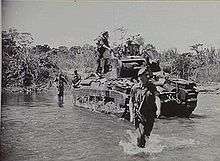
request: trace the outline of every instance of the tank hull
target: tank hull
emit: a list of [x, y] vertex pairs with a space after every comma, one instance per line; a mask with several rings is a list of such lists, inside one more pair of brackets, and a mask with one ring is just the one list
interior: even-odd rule
[[[88, 87], [85, 87], [81, 88], [77, 88], [73, 90], [73, 101], [74, 105], [78, 106], [105, 113], [111, 113], [116, 115], [120, 117], [126, 116], [128, 119], [129, 111], [128, 107], [129, 99], [130, 95], [123, 92], [124, 91], [120, 91], [105, 89], [100, 89], [99, 87], [95, 88]], [[197, 98], [198, 92], [194, 91], [191, 91], [190, 95], [184, 96], [187, 98], [184, 101], [176, 98], [177, 93], [175, 92], [170, 92], [162, 93], [160, 94], [161, 106], [161, 116], [170, 117], [178, 116], [179, 117], [189, 117], [195, 109], [197, 105]]]
[[[114, 68], [108, 73], [102, 77], [98, 77], [94, 76], [88, 78], [82, 81], [78, 87], [73, 89], [73, 99], [74, 105], [79, 106], [106, 113], [111, 113], [128, 118], [129, 114], [129, 106], [130, 92], [133, 85], [137, 83], [133, 82], [131, 78], [137, 77], [137, 73], [144, 64], [145, 59], [138, 57], [130, 57], [119, 62], [115, 61], [117, 60], [112, 61], [114, 65], [113, 66]], [[197, 97], [198, 93], [195, 88], [195, 83], [186, 80], [173, 78], [166, 78], [166, 75], [161, 71], [157, 72], [153, 72], [154, 76], [153, 82], [157, 88], [161, 102], [161, 115], [167, 117], [171, 117], [175, 116], [182, 117], [189, 117], [197, 106]]]
[[185, 104], [180, 104], [175, 101], [171, 101], [166, 103], [165, 102], [161, 103], [161, 116], [170, 117], [178, 116], [179, 117], [189, 117], [195, 109], [197, 104], [197, 101], [189, 102], [191, 103], [187, 105]]
[[195, 87], [195, 84], [192, 82], [180, 79], [173, 79], [175, 80], [170, 79], [162, 86], [163, 90], [165, 90], [160, 93], [161, 103], [161, 115], [168, 117], [178, 116], [179, 117], [189, 117], [195, 109], [197, 105], [197, 99], [198, 93], [194, 87]]

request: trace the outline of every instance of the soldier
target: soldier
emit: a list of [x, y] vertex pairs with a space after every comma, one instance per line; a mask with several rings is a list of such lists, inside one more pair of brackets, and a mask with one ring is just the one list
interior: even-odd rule
[[62, 73], [58, 74], [60, 75], [55, 79], [55, 82], [57, 82], [58, 94], [58, 101], [59, 103], [63, 103], [64, 89], [64, 83], [67, 84], [67, 80], [66, 79]]
[[111, 56], [110, 52], [112, 51], [109, 44], [108, 37], [109, 39], [109, 35], [108, 31], [105, 31], [102, 35], [102, 37], [100, 38], [98, 43], [97, 44], [98, 48], [97, 46], [98, 53], [99, 51], [98, 66], [97, 71], [102, 74], [104, 74], [108, 72], [109, 68], [108, 69], [109, 63], [109, 61], [108, 61]]
[[103, 52], [102, 43], [102, 39], [100, 35], [97, 39], [94, 39], [98, 41], [96, 42], [97, 48], [98, 57], [97, 64], [98, 62], [97, 71], [96, 69], [97, 74], [102, 72], [103, 53], [105, 52]]
[[144, 67], [138, 72], [138, 76], [140, 80], [140, 83], [134, 86], [131, 91], [131, 96], [129, 105], [131, 116], [130, 122], [134, 122], [134, 123], [139, 135], [137, 139], [137, 145], [142, 148], [144, 149], [146, 141], [146, 137], [148, 140], [153, 127], [155, 119], [160, 112], [160, 101], [158, 95], [158, 93], [156, 87], [150, 80], [151, 79], [153, 75], [149, 68]]
[[73, 85], [74, 88], [78, 86], [80, 82], [81, 78], [81, 77], [78, 73], [76, 69], [74, 72], [74, 77], [72, 81]]

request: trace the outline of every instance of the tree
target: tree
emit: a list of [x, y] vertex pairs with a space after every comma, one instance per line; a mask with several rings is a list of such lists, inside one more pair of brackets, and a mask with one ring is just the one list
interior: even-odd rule
[[173, 69], [173, 74], [175, 74], [179, 76], [180, 78], [188, 80], [189, 76], [190, 76], [191, 64], [191, 53], [185, 53], [178, 55], [173, 63], [172, 67]]
[[2, 31], [2, 47], [3, 51], [2, 62], [2, 78], [3, 82], [2, 86], [5, 87], [15, 86], [18, 87], [27, 87], [33, 85], [39, 85], [44, 82], [45, 83], [45, 79], [48, 79], [50, 74], [50, 70], [56, 69], [56, 65], [54, 64], [52, 59], [49, 51], [52, 49], [47, 45], [38, 45], [34, 47], [31, 46], [33, 39], [31, 34], [24, 32], [20, 32], [15, 29], [10, 29], [7, 31]]
[[26, 33], [21, 33], [19, 32], [15, 29], [10, 29], [7, 31], [3, 31], [2, 34], [2, 50], [3, 54], [2, 59], [2, 77], [3, 87], [8, 85], [9, 84], [13, 84], [20, 85], [21, 83], [21, 77], [23, 71], [24, 73], [24, 69], [26, 70], [28, 69], [23, 66], [24, 63], [27, 59], [27, 49], [32, 41], [32, 38], [30, 34]]

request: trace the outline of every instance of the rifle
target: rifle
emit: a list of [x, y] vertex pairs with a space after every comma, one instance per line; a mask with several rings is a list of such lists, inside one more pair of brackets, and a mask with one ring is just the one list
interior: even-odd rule
[[140, 112], [142, 106], [146, 96], [146, 92], [145, 92], [142, 100], [138, 108], [135, 107], [135, 117], [134, 122], [135, 128], [138, 128], [139, 127], [139, 123], [141, 123], [145, 122], [144, 118], [142, 114]]

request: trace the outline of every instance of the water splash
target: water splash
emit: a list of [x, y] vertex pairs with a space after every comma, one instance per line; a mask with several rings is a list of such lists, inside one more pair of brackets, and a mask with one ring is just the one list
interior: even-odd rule
[[137, 134], [131, 131], [132, 130], [127, 130], [126, 133], [128, 134], [128, 138], [127, 139], [125, 139], [129, 141], [121, 140], [119, 143], [119, 145], [123, 147], [125, 153], [130, 154], [128, 155], [133, 155], [141, 153], [149, 154], [158, 153], [162, 152], [162, 151], [164, 147], [165, 146], [158, 144], [162, 141], [159, 139], [159, 135], [152, 135], [150, 139], [146, 142], [146, 147], [144, 148], [140, 148], [136, 145], [137, 143]]
[[186, 146], [190, 146], [198, 144], [199, 143], [192, 139], [187, 139], [174, 137], [170, 137], [166, 138], [156, 134], [152, 134], [150, 138], [146, 143], [146, 147], [144, 148], [140, 148], [136, 145], [137, 143], [137, 135], [136, 133], [131, 131], [132, 130], [127, 130], [126, 132], [127, 136], [125, 140], [121, 140], [119, 143], [119, 145], [123, 147], [124, 152], [129, 155], [134, 155], [143, 153], [148, 155], [151, 154], [155, 154], [160, 153], [165, 149], [171, 150], [174, 149], [182, 148]]

